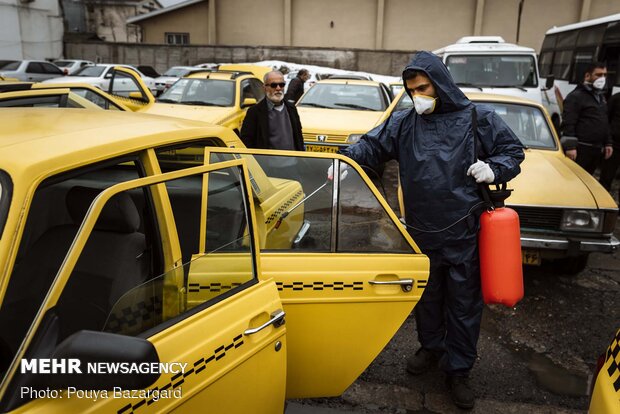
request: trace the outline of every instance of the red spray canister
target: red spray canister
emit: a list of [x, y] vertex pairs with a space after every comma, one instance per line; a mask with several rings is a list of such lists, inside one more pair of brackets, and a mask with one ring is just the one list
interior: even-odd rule
[[523, 298], [524, 293], [519, 220], [518, 214], [513, 210], [504, 206], [503, 201], [512, 190], [502, 190], [490, 191], [486, 185], [485, 189], [480, 191], [487, 192], [493, 207], [482, 213], [480, 218], [479, 249], [481, 284], [484, 303], [488, 304], [495, 303], [501, 304], [511, 307]]
[[[497, 185], [495, 190], [491, 190], [487, 184], [479, 184], [479, 190], [488, 207], [487, 211], [483, 212], [480, 218], [479, 249], [481, 285], [484, 304], [494, 303], [501, 304], [511, 307], [523, 298], [524, 293], [519, 220], [518, 214], [512, 209], [505, 207], [504, 200], [509, 197], [512, 190], [507, 189], [505, 182], [501, 186]], [[472, 113], [472, 122], [474, 141], [474, 163], [480, 157], [478, 145], [477, 114], [474, 106]]]

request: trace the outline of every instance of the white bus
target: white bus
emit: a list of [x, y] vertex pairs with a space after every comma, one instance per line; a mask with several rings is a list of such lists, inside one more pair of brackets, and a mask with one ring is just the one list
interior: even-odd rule
[[611, 94], [620, 92], [620, 77], [618, 70], [620, 63], [620, 13], [609, 16], [559, 27], [555, 27], [547, 31], [541, 48], [539, 62], [539, 70], [541, 77], [547, 80], [554, 80], [554, 88], [543, 93], [543, 102], [552, 117], [555, 125], [559, 124], [562, 108], [563, 100], [583, 79], [585, 67], [591, 62], [595, 61], [606, 63], [608, 72], [607, 81], [607, 89]]
[[456, 84], [465, 92], [479, 92], [515, 96], [532, 100], [542, 103], [536, 53], [534, 49], [507, 43], [500, 36], [468, 36], [460, 39], [454, 44], [432, 51], [441, 58], [449, 70]]

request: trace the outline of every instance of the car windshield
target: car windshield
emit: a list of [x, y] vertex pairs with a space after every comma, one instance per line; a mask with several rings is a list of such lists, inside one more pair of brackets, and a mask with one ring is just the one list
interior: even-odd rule
[[[476, 101], [477, 104], [481, 104], [492, 107], [497, 114], [503, 119], [517, 136], [523, 145], [529, 148], [544, 149], [556, 149], [556, 143], [554, 139], [549, 125], [542, 111], [537, 107], [520, 104], [513, 104], [493, 102], [486, 102]], [[403, 93], [394, 111], [395, 112], [412, 108], [413, 104], [409, 96]]]
[[20, 65], [20, 61], [0, 61], [0, 69], [3, 70], [14, 70], [18, 69], [19, 65]]
[[176, 103], [194, 105], [219, 106], [225, 107], [234, 105], [235, 82], [226, 80], [182, 78], [173, 85], [156, 100], [160, 102]]
[[446, 65], [450, 71], [455, 82], [460, 86], [487, 87], [537, 87], [538, 83], [536, 73], [535, 64], [533, 56], [525, 55], [451, 55], [447, 57]]
[[297, 105], [302, 106], [336, 109], [383, 111], [386, 109], [386, 101], [382, 99], [380, 87], [375, 86], [344, 83], [319, 83], [310, 88]]
[[176, 77], [181, 77], [186, 75], [189, 71], [188, 69], [184, 68], [173, 68], [175, 67], [171, 68], [162, 75], [163, 76]]
[[99, 77], [103, 74], [107, 67], [105, 66], [85, 66], [75, 73], [73, 76], [86, 77]]
[[492, 107], [497, 114], [504, 120], [516, 135], [524, 146], [529, 148], [546, 149], [556, 149], [556, 144], [552, 134], [551, 129], [542, 111], [537, 107], [519, 104], [512, 104], [493, 102], [476, 102], [482, 104]]

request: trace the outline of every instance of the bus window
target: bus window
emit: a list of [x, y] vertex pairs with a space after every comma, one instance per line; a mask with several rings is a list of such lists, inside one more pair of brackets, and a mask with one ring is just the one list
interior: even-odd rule
[[539, 60], [539, 71], [541, 77], [546, 77], [552, 73], [552, 65], [553, 51], [547, 51], [545, 52], [541, 52]]
[[577, 42], [577, 46], [594, 46], [599, 45], [601, 41], [607, 25], [599, 25], [588, 28], [581, 29], [578, 38]]
[[590, 63], [594, 61], [594, 55], [595, 49], [590, 51], [581, 51], [575, 52], [573, 60], [573, 67], [571, 75], [571, 82], [576, 84], [582, 82], [584, 78], [586, 68]]
[[553, 63], [553, 73], [556, 79], [563, 80], [567, 80], [570, 68], [570, 64], [572, 55], [572, 50], [567, 50], [563, 51], [556, 52], [555, 57]]
[[571, 31], [563, 33], [560, 33], [558, 36], [556, 48], [571, 48], [575, 46], [578, 33], [577, 29], [576, 31]]

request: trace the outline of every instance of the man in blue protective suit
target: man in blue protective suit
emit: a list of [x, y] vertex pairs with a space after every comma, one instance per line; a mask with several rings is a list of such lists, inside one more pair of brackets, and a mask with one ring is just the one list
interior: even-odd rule
[[[422, 51], [415, 54], [403, 73], [404, 87], [414, 103], [414, 108], [392, 114], [386, 121], [363, 136], [358, 143], [341, 152], [361, 164], [373, 168], [391, 159], [398, 159], [404, 200], [407, 227], [420, 248], [430, 259], [430, 278], [425, 291], [414, 313], [421, 347], [407, 363], [407, 370], [413, 374], [422, 374], [437, 364], [446, 373], [448, 388], [455, 404], [462, 408], [472, 408], [476, 400], [469, 382], [469, 373], [474, 364], [483, 308], [479, 271], [478, 244], [479, 216], [484, 207], [477, 183], [504, 183], [520, 173], [519, 165], [524, 157], [523, 148], [516, 136], [491, 108], [474, 105], [456, 85], [446, 67], [438, 57], [428, 52]], [[472, 125], [474, 107], [479, 141], [475, 146]]]

